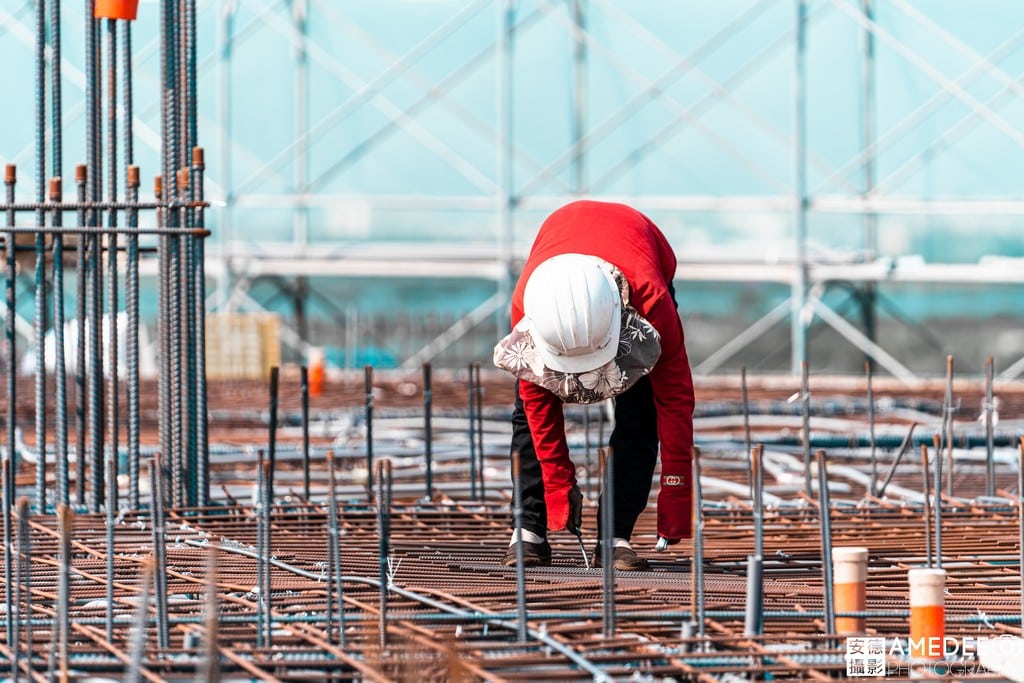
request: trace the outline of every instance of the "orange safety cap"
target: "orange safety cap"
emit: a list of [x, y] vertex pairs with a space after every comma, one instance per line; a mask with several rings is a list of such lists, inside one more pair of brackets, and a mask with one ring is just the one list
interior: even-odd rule
[[95, 0], [94, 11], [94, 17], [99, 18], [136, 20], [139, 0]]

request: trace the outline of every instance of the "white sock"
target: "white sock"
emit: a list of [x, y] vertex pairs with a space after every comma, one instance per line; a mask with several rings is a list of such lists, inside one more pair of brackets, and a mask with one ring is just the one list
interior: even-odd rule
[[627, 539], [616, 537], [615, 536], [613, 546], [614, 548], [623, 547], [632, 550], [630, 543]]
[[516, 529], [513, 533], [509, 545], [510, 546], [514, 545], [518, 541], [521, 534], [524, 541], [530, 543], [539, 544], [544, 542], [546, 538], [526, 529]]

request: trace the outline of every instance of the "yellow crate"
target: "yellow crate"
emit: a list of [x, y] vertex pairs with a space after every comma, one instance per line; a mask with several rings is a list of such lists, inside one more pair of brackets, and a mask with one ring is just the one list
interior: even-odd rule
[[213, 380], [267, 379], [271, 367], [280, 365], [281, 354], [280, 335], [281, 320], [279, 315], [268, 313], [215, 313], [206, 315], [206, 360], [207, 378]]

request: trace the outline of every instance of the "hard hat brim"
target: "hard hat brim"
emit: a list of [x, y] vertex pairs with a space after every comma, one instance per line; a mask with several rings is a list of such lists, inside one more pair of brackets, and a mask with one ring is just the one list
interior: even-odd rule
[[554, 371], [569, 374], [578, 374], [588, 372], [601, 367], [615, 359], [618, 353], [622, 323], [620, 306], [619, 315], [615, 315], [608, 337], [603, 345], [597, 350], [573, 355], [557, 354], [543, 343], [537, 343], [536, 350], [544, 365]]

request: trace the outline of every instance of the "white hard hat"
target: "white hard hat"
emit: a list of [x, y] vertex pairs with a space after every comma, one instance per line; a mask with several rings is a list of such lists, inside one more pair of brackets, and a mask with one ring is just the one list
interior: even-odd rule
[[555, 256], [541, 263], [528, 278], [524, 294], [524, 310], [537, 351], [545, 366], [556, 371], [568, 373], [583, 373], [601, 367], [616, 357], [621, 326], [621, 297], [610, 264], [594, 256], [572, 253]]

